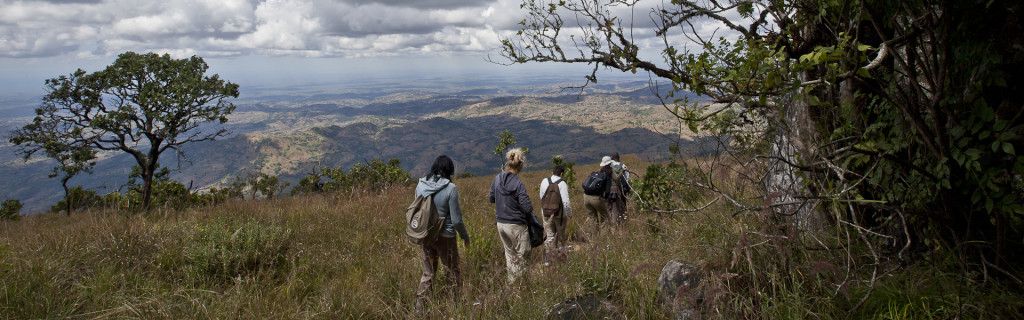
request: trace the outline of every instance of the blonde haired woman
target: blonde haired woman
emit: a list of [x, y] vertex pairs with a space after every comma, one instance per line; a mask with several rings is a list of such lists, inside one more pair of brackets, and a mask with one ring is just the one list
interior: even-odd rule
[[507, 151], [506, 156], [506, 165], [502, 173], [496, 176], [492, 183], [488, 196], [489, 201], [496, 204], [496, 215], [498, 235], [503, 244], [505, 253], [508, 283], [512, 283], [522, 275], [527, 266], [527, 261], [531, 247], [528, 231], [528, 224], [533, 213], [533, 208], [525, 187], [518, 175], [525, 165], [526, 160], [522, 150], [518, 148]]

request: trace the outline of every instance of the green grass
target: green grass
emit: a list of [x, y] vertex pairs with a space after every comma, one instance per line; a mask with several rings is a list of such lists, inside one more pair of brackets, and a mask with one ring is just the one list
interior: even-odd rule
[[[423, 315], [412, 312], [420, 271], [420, 249], [407, 241], [403, 228], [404, 209], [412, 199], [412, 186], [378, 193], [336, 194], [268, 200], [237, 201], [183, 212], [156, 212], [144, 215], [97, 212], [37, 215], [0, 223], [0, 318], [121, 318], [172, 319], [192, 318], [379, 319], [383, 318], [446, 319], [542, 318], [550, 307], [569, 298], [589, 293], [608, 297], [630, 319], [660, 319], [672, 316], [656, 302], [656, 281], [663, 265], [671, 259], [682, 259], [714, 269], [716, 298], [707, 311], [725, 318], [750, 317], [779, 318], [844, 317], [850, 302], [830, 295], [827, 283], [811, 275], [797, 276], [777, 272], [760, 279], [776, 283], [752, 285], [745, 262], [730, 267], [739, 234], [758, 227], [726, 210], [661, 217], [631, 208], [630, 222], [613, 232], [592, 235], [593, 223], [587, 216], [580, 193], [572, 196], [574, 214], [569, 223], [569, 243], [574, 248], [567, 261], [545, 268], [540, 263], [542, 248], [535, 248], [526, 280], [512, 287], [505, 283], [504, 258], [496, 230], [492, 204], [485, 199], [492, 176], [456, 180], [471, 240], [468, 247], [459, 243], [464, 286], [458, 298], [436, 295]], [[880, 319], [947, 318], [966, 308], [973, 310], [969, 315], [1008, 317], [1006, 311], [985, 309], [995, 305], [1009, 305], [1005, 310], [1020, 310], [1020, 295], [1009, 289], [991, 295], [978, 288], [966, 293], [919, 277], [929, 270], [910, 268], [905, 277], [886, 277], [856, 317]], [[537, 185], [549, 173], [535, 170], [522, 174], [536, 207], [539, 203]], [[644, 163], [636, 159], [626, 159], [634, 171], [643, 172]], [[582, 164], [576, 170], [582, 174], [596, 168]], [[725, 273], [741, 274], [722, 285]], [[754, 253], [754, 259], [773, 259]]]

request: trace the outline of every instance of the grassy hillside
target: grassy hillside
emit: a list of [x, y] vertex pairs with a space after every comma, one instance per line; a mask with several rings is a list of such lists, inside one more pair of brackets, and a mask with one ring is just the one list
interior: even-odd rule
[[[630, 319], [666, 319], [672, 315], [657, 304], [655, 284], [663, 264], [672, 259], [684, 259], [706, 268], [707, 279], [704, 310], [714, 318], [843, 318], [867, 289], [866, 284], [853, 282], [839, 289], [832, 286], [838, 274], [819, 266], [820, 251], [804, 250], [789, 252], [793, 273], [772, 272], [768, 267], [781, 257], [763, 255], [764, 243], [741, 246], [746, 236], [762, 229], [757, 216], [736, 215], [722, 206], [704, 212], [660, 216], [632, 207], [629, 222], [613, 232], [594, 233], [577, 189], [572, 195], [574, 214], [567, 229], [572, 250], [567, 261], [547, 268], [539, 264], [540, 251], [535, 251], [525, 282], [517, 286], [506, 286], [502, 249], [496, 233], [493, 206], [485, 197], [493, 175], [455, 180], [471, 238], [468, 248], [459, 243], [464, 286], [459, 298], [436, 295], [426, 314], [413, 313], [414, 292], [419, 280], [421, 251], [404, 236], [404, 209], [412, 199], [412, 185], [377, 193], [336, 194], [269, 200], [238, 201], [184, 212], [154, 212], [143, 216], [101, 212], [79, 213], [70, 217], [55, 214], [37, 215], [0, 223], [0, 318], [67, 318], [370, 319], [539, 319], [553, 304], [588, 292], [607, 297]], [[853, 318], [908, 319], [957, 317], [1012, 318], [1023, 306], [1018, 291], [962, 277], [932, 262], [910, 263], [901, 271], [879, 279], [870, 300], [863, 302]], [[546, 162], [538, 160], [521, 175], [536, 205], [539, 181], [548, 175]], [[634, 171], [643, 172], [647, 164], [634, 156], [623, 159]], [[579, 176], [596, 168], [596, 164], [577, 164]]]
[[[0, 277], [0, 318], [128, 317], [163, 318], [417, 318], [410, 312], [420, 272], [420, 251], [405, 238], [402, 222], [405, 206], [411, 201], [412, 186], [375, 194], [332, 195], [261, 201], [242, 201], [186, 212], [167, 212], [136, 216], [94, 212], [70, 216], [40, 215], [0, 224], [0, 237], [4, 244]], [[594, 291], [610, 293], [630, 318], [661, 318], [667, 315], [654, 304], [654, 284], [662, 264], [669, 259], [693, 256], [704, 246], [674, 244], [692, 243], [694, 225], [668, 221], [671, 231], [654, 233], [642, 223], [631, 223], [614, 234], [593, 234], [579, 194], [572, 195], [575, 215], [569, 224], [570, 243], [575, 247], [567, 263], [545, 268], [535, 261], [523, 286], [509, 287], [504, 282], [504, 260], [494, 224], [493, 207], [486, 199], [490, 176], [456, 180], [472, 241], [469, 247], [460, 247], [464, 280], [463, 295], [453, 300], [439, 296], [425, 317], [486, 318], [540, 318], [547, 307], [572, 296]], [[542, 170], [521, 175], [532, 190], [548, 174]]]

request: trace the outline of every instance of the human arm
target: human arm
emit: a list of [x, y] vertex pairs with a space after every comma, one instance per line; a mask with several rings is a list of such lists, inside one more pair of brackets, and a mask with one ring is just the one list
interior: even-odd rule
[[456, 187], [453, 183], [451, 186], [451, 192], [448, 200], [449, 214], [451, 218], [452, 224], [459, 236], [464, 242], [468, 243], [469, 239], [468, 231], [465, 226], [458, 198], [458, 192]]
[[520, 208], [524, 214], [533, 214], [533, 209], [531, 201], [528, 195], [524, 184], [520, 183], [517, 189], [518, 189], [516, 193], [517, 198]]
[[572, 210], [569, 195], [567, 184], [563, 181], [559, 181], [559, 188], [560, 196], [562, 201], [563, 209], [563, 213], [567, 217], [572, 217]]
[[[495, 203], [495, 193], [494, 195], [495, 187], [495, 183], [496, 182], [492, 181], [492, 184], [489, 190], [488, 194], [488, 198], [491, 203]], [[497, 178], [498, 177], [494, 178], [497, 179]]]
[[542, 179], [542, 181], [540, 185], [539, 194], [539, 199], [542, 199], [546, 190], [548, 186], [548, 179], [544, 178], [546, 179]]

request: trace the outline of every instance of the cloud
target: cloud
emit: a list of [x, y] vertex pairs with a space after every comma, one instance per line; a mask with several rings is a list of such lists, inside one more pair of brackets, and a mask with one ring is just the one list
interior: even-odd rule
[[389, 7], [404, 7], [420, 9], [451, 9], [484, 6], [493, 1], [487, 0], [421, 0], [417, 1], [401, 0], [348, 0], [342, 2], [358, 6], [365, 5], [377, 4]]
[[[525, 13], [520, 7], [521, 0], [224, 0], [176, 0], [144, 1], [130, 0], [24, 1], [0, 0], [0, 58], [109, 58], [126, 51], [171, 53], [176, 56], [194, 55], [217, 57], [245, 56], [249, 55], [307, 57], [363, 57], [413, 55], [484, 55], [500, 47], [499, 37], [514, 35]], [[658, 48], [661, 40], [652, 38], [650, 9], [665, 3], [659, 0], [643, 0], [640, 8], [613, 7], [611, 12], [626, 17], [622, 21], [638, 28], [632, 32], [638, 43]], [[580, 32], [572, 28], [576, 21], [566, 21], [565, 36]], [[702, 33], [714, 30], [711, 24], [700, 26]]]

